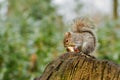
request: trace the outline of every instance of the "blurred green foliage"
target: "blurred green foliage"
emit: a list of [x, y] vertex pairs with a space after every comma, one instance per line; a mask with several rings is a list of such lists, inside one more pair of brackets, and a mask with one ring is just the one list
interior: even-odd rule
[[[55, 6], [51, 4], [51, 0], [6, 0], [8, 1], [8, 5], [6, 17], [4, 19], [0, 18], [0, 80], [33, 80], [36, 76], [40, 76], [40, 75], [43, 71], [45, 67], [52, 59], [56, 57], [64, 51], [63, 48], [62, 42], [63, 38], [63, 34], [65, 26], [63, 22], [62, 21], [62, 16], [58, 15], [56, 12], [56, 6]], [[116, 62], [116, 63], [120, 63], [120, 55], [119, 51], [120, 45], [119, 39], [120, 41], [120, 31], [119, 33], [120, 27], [120, 21], [113, 21], [105, 20], [103, 24], [99, 26], [97, 33], [98, 39], [99, 44], [98, 45], [97, 54], [99, 58], [112, 60]]]
[[120, 64], [120, 30], [119, 32], [120, 28], [120, 20], [119, 19], [115, 21], [113, 20], [104, 20], [103, 24], [99, 26], [97, 33], [98, 39], [98, 43], [99, 41], [98, 46], [97, 53], [99, 58], [104, 59], [110, 60], [115, 62], [119, 64]]
[[54, 8], [50, 0], [19, 0], [21, 1], [15, 0], [8, 0], [8, 11], [5, 18], [0, 20], [0, 80], [33, 80], [33, 78], [40, 75], [40, 74], [43, 70], [45, 66], [50, 60], [58, 55], [62, 49], [60, 46], [63, 46], [61, 45], [62, 37], [59, 36], [61, 36], [63, 35], [62, 30], [63, 32], [64, 25], [62, 21], [62, 17], [61, 16], [56, 14], [55, 6]]

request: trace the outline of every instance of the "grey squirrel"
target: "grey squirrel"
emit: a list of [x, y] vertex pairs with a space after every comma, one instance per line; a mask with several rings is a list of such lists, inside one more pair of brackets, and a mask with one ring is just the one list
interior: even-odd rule
[[90, 19], [84, 18], [76, 18], [73, 23], [72, 25], [72, 29], [71, 32], [66, 32], [64, 38], [63, 42], [64, 46], [67, 50], [69, 52], [81, 52], [85, 54], [89, 54], [88, 55], [93, 52], [96, 48], [96, 42], [97, 44], [96, 39], [95, 32], [94, 28], [95, 28], [93, 24], [94, 23], [89, 20]]

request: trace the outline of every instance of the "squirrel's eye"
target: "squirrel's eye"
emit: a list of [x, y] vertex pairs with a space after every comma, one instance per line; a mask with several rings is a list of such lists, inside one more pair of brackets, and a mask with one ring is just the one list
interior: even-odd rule
[[68, 42], [68, 40], [65, 41]]

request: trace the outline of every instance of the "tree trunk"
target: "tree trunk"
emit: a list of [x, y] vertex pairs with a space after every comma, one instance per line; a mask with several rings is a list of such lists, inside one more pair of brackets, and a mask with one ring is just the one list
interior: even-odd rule
[[38, 78], [34, 79], [37, 80], [120, 80], [120, 66], [110, 61], [104, 60], [99, 60], [94, 57], [85, 55], [86, 54], [74, 53], [66, 53], [59, 57], [55, 60], [54, 59], [51, 63], [50, 62], [47, 66], [45, 70], [42, 75]]
[[118, 19], [118, 0], [113, 0], [113, 16], [115, 20]]

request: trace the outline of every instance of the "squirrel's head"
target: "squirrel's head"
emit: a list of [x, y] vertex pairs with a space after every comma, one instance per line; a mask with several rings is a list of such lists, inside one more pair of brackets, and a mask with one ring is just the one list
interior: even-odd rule
[[74, 52], [74, 47], [75, 45], [72, 40], [72, 33], [70, 32], [66, 32], [64, 38], [63, 42], [64, 46], [68, 52]]
[[75, 46], [75, 45], [72, 40], [72, 33], [71, 32], [66, 32], [65, 35], [63, 42], [65, 48], [66, 46], [66, 48], [72, 46], [70, 47], [74, 46]]

